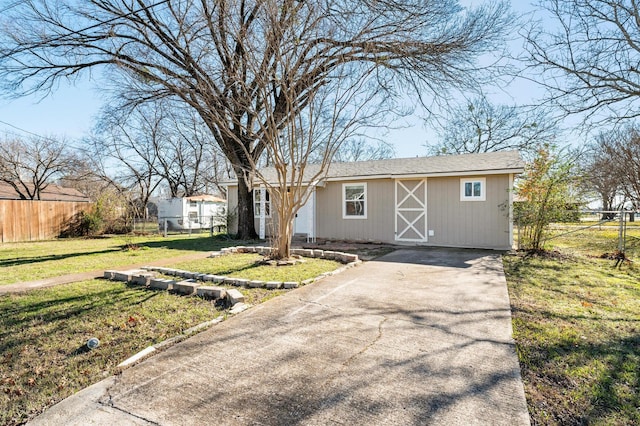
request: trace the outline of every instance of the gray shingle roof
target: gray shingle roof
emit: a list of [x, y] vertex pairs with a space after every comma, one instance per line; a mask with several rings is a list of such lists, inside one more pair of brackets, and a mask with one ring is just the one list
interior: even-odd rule
[[[434, 156], [430, 157], [418, 157], [354, 162], [332, 163], [326, 176], [326, 180], [345, 180], [351, 178], [364, 178], [368, 179], [389, 178], [401, 176], [422, 176], [483, 174], [510, 173], [522, 173], [524, 168], [524, 163], [517, 151], [501, 151], [486, 153]], [[275, 169], [271, 168], [261, 169], [262, 175], [269, 181], [276, 181]], [[316, 174], [319, 169], [319, 165], [308, 165], [304, 173], [310, 177]]]

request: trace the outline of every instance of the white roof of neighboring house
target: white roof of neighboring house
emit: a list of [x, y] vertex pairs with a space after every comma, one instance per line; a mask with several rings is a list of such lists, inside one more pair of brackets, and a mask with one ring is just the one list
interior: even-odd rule
[[200, 195], [185, 197], [184, 198], [190, 201], [200, 201], [217, 202], [226, 203], [226, 199], [221, 198], [216, 196], [205, 194], [201, 195]]
[[[500, 151], [485, 153], [433, 156], [429, 157], [419, 157], [353, 162], [332, 163], [324, 179], [330, 181], [361, 179], [403, 178], [422, 177], [476, 175], [522, 173], [524, 169], [524, 162], [517, 151]], [[275, 168], [268, 168], [260, 171], [267, 181], [276, 181]], [[311, 177], [317, 174], [320, 165], [310, 164], [305, 167], [305, 175]]]

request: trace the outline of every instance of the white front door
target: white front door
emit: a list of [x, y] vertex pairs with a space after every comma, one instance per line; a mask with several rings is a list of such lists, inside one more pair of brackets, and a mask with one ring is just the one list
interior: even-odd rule
[[315, 238], [314, 227], [314, 214], [315, 194], [315, 190], [311, 195], [307, 201], [298, 211], [295, 218], [294, 223], [294, 234], [305, 234], [309, 238]]
[[395, 239], [399, 241], [426, 242], [428, 238], [427, 235], [427, 182], [425, 178], [421, 180], [395, 180], [395, 200], [396, 204], [395, 225]]

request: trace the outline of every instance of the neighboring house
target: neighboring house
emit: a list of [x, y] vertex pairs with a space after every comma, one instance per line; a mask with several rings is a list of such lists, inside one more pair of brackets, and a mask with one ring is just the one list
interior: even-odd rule
[[[524, 172], [524, 164], [517, 151], [426, 157], [331, 164], [325, 179], [314, 183], [313, 195], [297, 214], [293, 230], [310, 238], [382, 242], [398, 244], [499, 249], [509, 249], [513, 246], [512, 194], [514, 175]], [[237, 204], [237, 184], [231, 181], [228, 185], [228, 210], [235, 211]], [[254, 190], [256, 225], [258, 230], [260, 212], [259, 191]], [[267, 192], [265, 202], [267, 221], [271, 221], [270, 197]], [[229, 233], [237, 232], [237, 222], [230, 222]], [[270, 182], [273, 171], [265, 170], [264, 174]], [[317, 165], [307, 165], [308, 172]], [[266, 230], [271, 228], [267, 222]]]
[[227, 203], [225, 199], [210, 195], [200, 195], [196, 196], [158, 200], [158, 219], [160, 228], [163, 229], [166, 221], [167, 229], [172, 230], [203, 229], [209, 229], [212, 227], [226, 227], [226, 209]]
[[[48, 185], [40, 194], [40, 201], [60, 201], [83, 202], [90, 202], [90, 199], [79, 191], [72, 188], [67, 188], [55, 185]], [[16, 190], [9, 184], [4, 182], [0, 182], [0, 200], [21, 200], [20, 196]]]

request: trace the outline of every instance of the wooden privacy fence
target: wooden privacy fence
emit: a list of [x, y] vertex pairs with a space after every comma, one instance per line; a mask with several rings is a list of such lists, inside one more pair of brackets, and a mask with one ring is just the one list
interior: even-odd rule
[[76, 215], [82, 211], [88, 211], [93, 203], [82, 202], [60, 201], [4, 200], [0, 200], [0, 243], [44, 240], [58, 237], [61, 233], [69, 227]]

